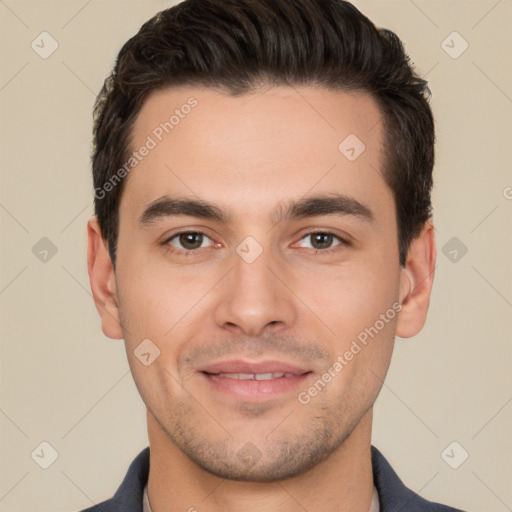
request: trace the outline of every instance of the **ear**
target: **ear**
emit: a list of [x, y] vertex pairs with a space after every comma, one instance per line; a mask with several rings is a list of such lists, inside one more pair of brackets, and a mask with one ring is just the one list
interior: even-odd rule
[[436, 261], [436, 252], [434, 228], [431, 222], [427, 221], [424, 225], [422, 231], [411, 243], [407, 256], [405, 266], [401, 269], [400, 286], [400, 300], [402, 308], [399, 314], [396, 329], [396, 335], [403, 338], [408, 338], [417, 334], [424, 326], [426, 319], [434, 277], [434, 273]]
[[101, 230], [96, 217], [92, 217], [89, 221], [87, 226], [88, 242], [88, 250], [87, 255], [88, 271], [91, 288], [96, 307], [101, 317], [102, 327], [103, 333], [108, 337], [114, 339], [122, 339], [123, 335], [120, 323], [118, 299], [116, 293], [115, 275], [108, 250], [108, 245], [102, 236]]

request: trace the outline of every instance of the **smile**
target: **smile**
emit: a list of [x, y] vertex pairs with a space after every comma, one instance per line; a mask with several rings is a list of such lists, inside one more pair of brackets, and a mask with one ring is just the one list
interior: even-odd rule
[[249, 373], [220, 373], [215, 375], [221, 377], [225, 377], [230, 379], [241, 380], [257, 380], [259, 381], [275, 379], [284, 377], [291, 378], [295, 376], [294, 374], [290, 373], [285, 373], [279, 372], [277, 373], [261, 373], [257, 374]]

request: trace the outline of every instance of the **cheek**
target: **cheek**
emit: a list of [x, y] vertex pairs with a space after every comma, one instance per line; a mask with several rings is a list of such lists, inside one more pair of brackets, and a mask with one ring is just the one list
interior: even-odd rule
[[[395, 329], [399, 306], [396, 301], [398, 297], [399, 269], [390, 263], [386, 264], [376, 258], [374, 263], [366, 261], [358, 265], [339, 267], [322, 276], [312, 275], [303, 278], [303, 299], [334, 334], [325, 339], [331, 354], [331, 362], [342, 360], [343, 368], [339, 374], [338, 384], [332, 388], [347, 387], [358, 393], [372, 395], [381, 386], [390, 363], [394, 343]], [[309, 288], [309, 295], [305, 294]]]
[[399, 268], [391, 265], [385, 266], [378, 262], [373, 264], [361, 262], [361, 264], [347, 265], [326, 268], [319, 272], [304, 273], [297, 283], [301, 283], [297, 292], [325, 324], [329, 326], [338, 338], [356, 337], [359, 332], [372, 325], [395, 304], [398, 297], [399, 283]]
[[185, 269], [176, 268], [172, 270], [148, 263], [132, 261], [130, 265], [125, 265], [118, 278], [118, 284], [121, 314], [127, 344], [133, 347], [146, 337], [152, 340], [163, 350], [172, 342], [173, 352], [179, 348], [179, 343], [183, 336], [178, 335], [195, 323], [197, 327], [197, 313], [200, 309], [201, 302], [218, 279], [215, 275], [204, 273], [200, 275], [194, 275]]

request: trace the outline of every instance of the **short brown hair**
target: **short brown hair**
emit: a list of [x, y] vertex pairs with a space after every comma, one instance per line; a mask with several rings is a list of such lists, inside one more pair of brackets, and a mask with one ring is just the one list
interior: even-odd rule
[[420, 232], [423, 225], [431, 216], [431, 196], [435, 138], [433, 117], [428, 101], [430, 94], [427, 83], [416, 74], [399, 38], [391, 31], [377, 27], [349, 2], [341, 0], [187, 0], [159, 13], [142, 25], [138, 33], [126, 42], [119, 53], [113, 71], [106, 79], [94, 106], [94, 144], [92, 164], [95, 193], [95, 211], [115, 269], [119, 216], [119, 206], [125, 178], [107, 193], [97, 194], [129, 158], [131, 132], [137, 115], [150, 92], [169, 87], [186, 85], [218, 88], [235, 96], [250, 92], [264, 85], [315, 85], [333, 90], [360, 90], [370, 93], [376, 100], [382, 112], [386, 140], [382, 170], [384, 179], [393, 192], [396, 207], [400, 265], [404, 265], [410, 243]]

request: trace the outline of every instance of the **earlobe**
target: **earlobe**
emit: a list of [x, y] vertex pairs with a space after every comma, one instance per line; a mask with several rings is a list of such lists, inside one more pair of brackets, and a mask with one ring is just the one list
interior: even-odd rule
[[396, 329], [396, 336], [407, 338], [414, 336], [422, 329], [426, 320], [434, 277], [436, 258], [436, 250], [433, 224], [429, 221], [424, 226], [420, 234], [411, 243], [407, 256], [406, 263], [402, 270], [400, 281], [400, 299], [402, 308], [399, 314]]
[[96, 217], [92, 217], [87, 224], [88, 244], [87, 261], [89, 278], [92, 292], [96, 307], [100, 315], [102, 324], [102, 330], [107, 337], [114, 339], [122, 339], [123, 335], [120, 323], [119, 308], [115, 279], [115, 274], [106, 243], [102, 236], [101, 230]]

